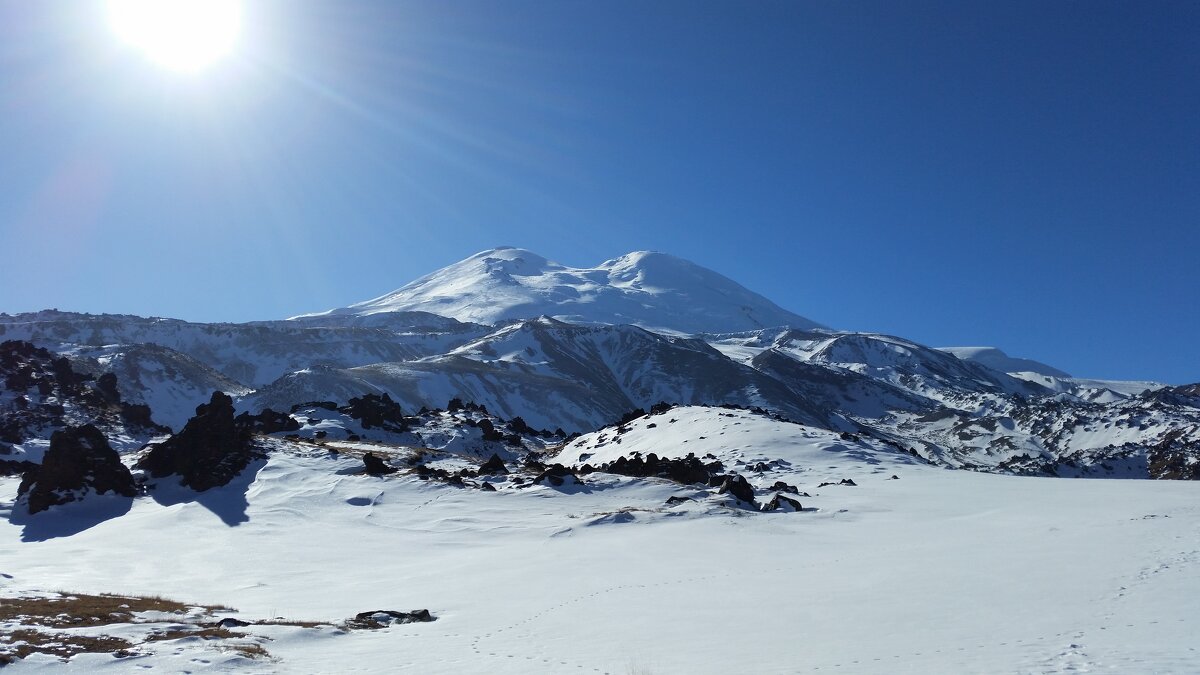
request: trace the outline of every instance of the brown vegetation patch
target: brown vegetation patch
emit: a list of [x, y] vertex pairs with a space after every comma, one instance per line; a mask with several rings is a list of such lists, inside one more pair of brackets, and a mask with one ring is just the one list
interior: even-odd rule
[[[29, 597], [10, 599], [0, 599], [0, 621], [16, 621], [52, 628], [82, 627], [106, 625], [118, 623], [137, 623], [133, 614], [143, 612], [159, 612], [173, 614], [187, 614], [189, 606], [175, 601], [153, 596], [90, 595], [86, 594], [63, 594], [57, 597]], [[215, 611], [219, 608], [202, 607], [206, 610]]]
[[118, 653], [131, 648], [133, 644], [126, 640], [110, 636], [89, 636], [59, 632], [45, 632], [34, 629], [19, 629], [0, 634], [0, 664], [9, 663], [36, 653], [46, 654], [65, 660], [79, 653]]

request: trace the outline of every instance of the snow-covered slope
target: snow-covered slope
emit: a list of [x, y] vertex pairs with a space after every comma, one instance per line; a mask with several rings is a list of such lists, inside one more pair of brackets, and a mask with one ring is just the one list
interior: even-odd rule
[[69, 350], [69, 354], [82, 360], [83, 366], [94, 361], [96, 373], [110, 372], [117, 376], [116, 385], [124, 401], [149, 405], [155, 422], [179, 430], [194, 413], [197, 406], [208, 401], [213, 391], [221, 391], [235, 397], [251, 394], [251, 389], [184, 354], [155, 344], [136, 344], [91, 348], [86, 347]]
[[306, 321], [402, 312], [422, 311], [470, 322], [490, 324], [545, 315], [570, 322], [625, 324], [690, 333], [739, 331], [773, 326], [818, 327], [813, 321], [787, 311], [724, 276], [683, 259], [661, 253], [637, 251], [589, 268], [570, 268], [548, 260], [532, 252], [515, 248], [499, 248], [485, 251], [437, 271], [378, 298], [340, 309], [295, 318]]
[[267, 384], [287, 373], [317, 365], [351, 367], [385, 361], [399, 361], [437, 354], [484, 333], [491, 328], [468, 325], [449, 319], [414, 313], [360, 322], [346, 319], [326, 322], [284, 321], [237, 324], [202, 324], [171, 319], [116, 315], [94, 315], [53, 311], [0, 316], [0, 338], [26, 340], [55, 351], [153, 343], [185, 354], [240, 384], [251, 387]]
[[1041, 375], [1059, 378], [1070, 378], [1069, 374], [1040, 362], [1029, 359], [1011, 357], [1001, 350], [994, 347], [946, 347], [938, 349], [953, 355], [963, 360], [976, 362], [1002, 373], [1035, 373]]
[[[97, 520], [74, 505], [54, 508], [52, 526], [0, 519], [0, 549], [6, 551], [0, 594], [6, 600], [40, 590], [149, 594], [237, 608], [220, 614], [245, 620], [285, 619], [336, 622], [368, 610], [428, 608], [438, 620], [360, 632], [270, 624], [231, 628], [238, 641], [262, 647], [240, 653], [215, 636], [161, 635], [116, 659], [110, 653], [80, 654], [67, 662], [37, 654], [9, 667], [13, 672], [372, 673], [706, 673], [713, 672], [907, 674], [944, 673], [1191, 673], [1200, 671], [1200, 654], [1193, 647], [1200, 616], [1194, 593], [1200, 562], [1194, 527], [1200, 515], [1198, 482], [1072, 481], [951, 471], [918, 463], [868, 439], [846, 440], [821, 429], [779, 422], [743, 411], [684, 407], [580, 438], [559, 455], [564, 460], [656, 453], [665, 456], [708, 453], [744, 470], [763, 498], [776, 479], [797, 487], [803, 512], [758, 513], [706, 500], [687, 502], [703, 490], [660, 479], [591, 474], [578, 486], [521, 485], [497, 476], [495, 493], [424, 480], [412, 472], [367, 477], [355, 452], [281, 441], [242, 481], [184, 500], [176, 492], [124, 501], [124, 516]], [[9, 509], [18, 480], [0, 477], [0, 504]], [[137, 625], [92, 629], [133, 639]], [[17, 617], [0, 630], [39, 628]], [[84, 625], [63, 633], [88, 634]]]
[[506, 417], [521, 416], [536, 426], [583, 432], [616, 420], [634, 408], [646, 408], [661, 401], [714, 404], [728, 403], [769, 408], [794, 419], [837, 428], [851, 428], [832, 408], [815, 406], [781, 382], [752, 367], [728, 359], [701, 339], [656, 334], [634, 326], [569, 324], [545, 317], [511, 324], [443, 355], [404, 363], [384, 363], [350, 369], [312, 368], [285, 376], [246, 400], [247, 408], [285, 410], [295, 403], [320, 399], [339, 400], [358, 393], [385, 392], [410, 409], [442, 406], [453, 396], [475, 401]]

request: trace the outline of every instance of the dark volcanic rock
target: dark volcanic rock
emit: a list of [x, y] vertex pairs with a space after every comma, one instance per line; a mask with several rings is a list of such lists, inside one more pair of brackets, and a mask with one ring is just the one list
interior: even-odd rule
[[392, 400], [389, 394], [385, 393], [381, 396], [374, 394], [367, 394], [359, 398], [351, 398], [347, 406], [342, 406], [339, 410], [354, 419], [359, 420], [364, 429], [380, 428], [388, 431], [402, 432], [407, 429], [402, 410], [399, 405]]
[[547, 484], [554, 487], [559, 487], [570, 481], [579, 484], [583, 483], [574, 472], [560, 464], [555, 464], [549, 467], [535, 478], [533, 482], [539, 484]]
[[0, 460], [0, 475], [7, 475], [9, 476], [22, 475], [32, 470], [38, 469], [40, 465], [32, 462], [21, 460]]
[[668, 506], [673, 506], [684, 503], [689, 502], [695, 502], [695, 500], [689, 497], [679, 496], [675, 495], [668, 498], [665, 503]]
[[53, 433], [49, 447], [40, 466], [26, 473], [19, 488], [19, 494], [26, 496], [29, 513], [35, 514], [52, 506], [74, 501], [87, 491], [102, 493], [110, 492], [129, 497], [135, 496], [137, 491], [133, 478], [128, 468], [123, 465], [117, 452], [111, 448], [102, 433], [91, 424], [80, 427], [70, 427]]
[[363, 461], [366, 473], [373, 476], [381, 476], [396, 473], [399, 469], [387, 465], [384, 460], [371, 452], [367, 452], [363, 457]]
[[[1158, 443], [1150, 448], [1147, 459], [1149, 477], [1156, 479], [1189, 480], [1200, 480], [1200, 445], [1188, 444], [1181, 439], [1183, 429], [1170, 432]], [[1200, 385], [1191, 385], [1196, 388]]]
[[298, 431], [301, 427], [298, 421], [284, 413], [279, 413], [268, 408], [254, 416], [247, 412], [237, 416], [236, 421], [239, 426], [247, 428], [253, 432], [264, 434]]
[[801, 503], [797, 500], [780, 493], [778, 493], [763, 507], [763, 511], [802, 511]]
[[786, 492], [794, 494], [799, 494], [799, 490], [796, 486], [788, 484], [781, 480], [775, 482], [771, 489], [782, 492]]
[[232, 398], [221, 392], [214, 392], [209, 403], [198, 406], [196, 416], [189, 420], [182, 431], [162, 443], [155, 445], [137, 466], [156, 478], [174, 474], [181, 476], [181, 483], [197, 491], [202, 491], [227, 484], [243, 470], [258, 454], [253, 447], [250, 429], [235, 422]]
[[436, 617], [431, 614], [427, 608], [408, 612], [400, 612], [392, 610], [376, 610], [359, 613], [352, 619], [347, 622], [347, 627], [354, 629], [379, 629], [391, 625], [435, 621]]
[[487, 475], [508, 474], [509, 472], [501, 458], [497, 454], [493, 453], [491, 457], [479, 468], [478, 473], [481, 475]]
[[724, 467], [718, 462], [705, 463], [690, 453], [685, 458], [679, 459], [660, 458], [654, 453], [650, 453], [644, 458], [636, 456], [630, 458], [623, 456], [600, 467], [599, 471], [634, 477], [658, 477], [684, 484], [708, 484], [714, 474], [721, 471]]
[[730, 494], [742, 501], [751, 504], [755, 504], [755, 498], [753, 488], [744, 477], [738, 474], [733, 474], [725, 476], [719, 490], [719, 494]]

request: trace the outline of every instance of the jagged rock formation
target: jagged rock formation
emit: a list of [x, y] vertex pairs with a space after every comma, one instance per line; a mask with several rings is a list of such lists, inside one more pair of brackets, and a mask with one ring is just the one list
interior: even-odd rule
[[214, 392], [209, 403], [198, 406], [195, 417], [188, 421], [183, 430], [162, 443], [155, 445], [136, 466], [157, 479], [171, 474], [180, 476], [182, 485], [201, 491], [225, 485], [241, 472], [258, 453], [252, 442], [251, 428], [247, 425], [239, 425], [235, 419], [232, 399], [224, 393]]
[[41, 465], [26, 472], [17, 493], [24, 499], [30, 514], [35, 514], [54, 506], [82, 499], [89, 492], [98, 494], [111, 493], [131, 497], [137, 495], [137, 489], [130, 471], [120, 460], [118, 453], [112, 449], [102, 433], [95, 426], [86, 425], [81, 427], [70, 427], [54, 433]]

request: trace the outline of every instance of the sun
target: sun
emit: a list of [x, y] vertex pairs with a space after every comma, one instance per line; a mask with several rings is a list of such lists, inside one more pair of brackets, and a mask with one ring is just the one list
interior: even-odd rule
[[125, 43], [141, 52], [150, 60], [160, 66], [175, 71], [198, 71], [216, 62], [231, 52], [235, 46], [241, 29], [242, 9], [240, 0], [107, 0], [108, 15], [112, 28]]

